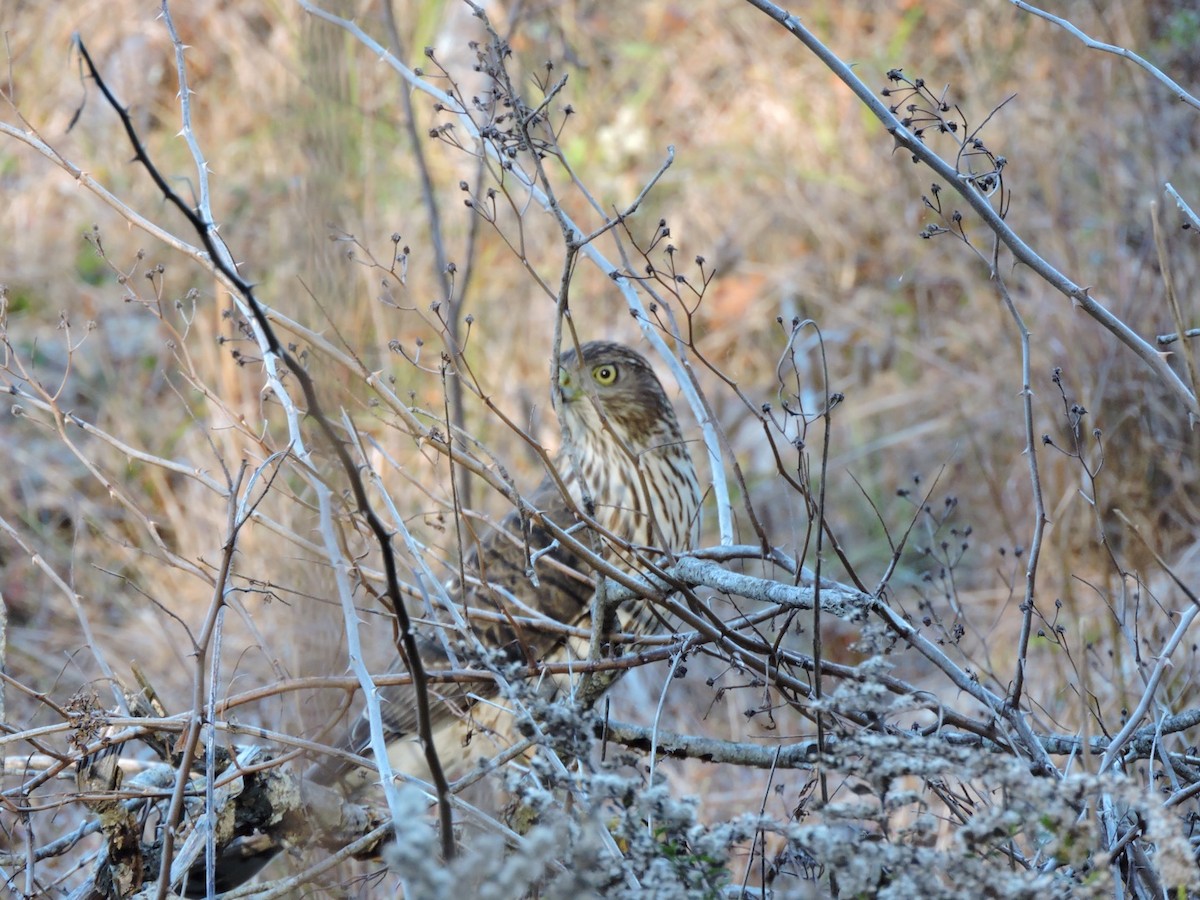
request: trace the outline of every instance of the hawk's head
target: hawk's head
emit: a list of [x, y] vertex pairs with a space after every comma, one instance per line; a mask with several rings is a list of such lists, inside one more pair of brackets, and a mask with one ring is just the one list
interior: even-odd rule
[[615, 437], [627, 443], [630, 450], [637, 453], [677, 440], [679, 435], [677, 420], [658, 378], [646, 360], [627, 346], [610, 342], [595, 341], [582, 344], [582, 357], [573, 348], [563, 352], [555, 396], [560, 415], [564, 418], [574, 440], [587, 440], [584, 433], [601, 436], [605, 429], [605, 420]]
[[629, 347], [612, 342], [594, 341], [562, 353], [554, 400], [568, 436], [562, 462], [569, 476], [577, 466], [584, 483], [582, 492], [573, 477], [569, 479], [578, 500], [585, 495], [593, 500], [602, 525], [637, 544], [676, 550], [690, 548], [699, 500], [696, 475], [672, 407], [659, 380], [647, 360]]

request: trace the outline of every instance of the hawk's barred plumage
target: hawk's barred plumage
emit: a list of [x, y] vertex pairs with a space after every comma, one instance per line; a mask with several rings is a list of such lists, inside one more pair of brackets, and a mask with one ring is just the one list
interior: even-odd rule
[[[569, 502], [554, 479], [547, 478], [526, 500], [561, 529], [571, 529], [579, 520], [575, 508], [589, 514], [615, 541], [601, 537], [601, 552], [617, 566], [634, 569], [636, 552], [680, 551], [692, 546], [699, 504], [698, 479], [671, 405], [653, 369], [641, 355], [622, 344], [594, 341], [564, 352], [553, 396], [567, 437], [555, 465], [570, 496]], [[470, 540], [462, 568], [467, 580], [456, 577], [447, 587], [447, 594], [493, 661], [543, 662], [580, 654], [580, 642], [568, 642], [563, 626], [587, 626], [593, 590], [589, 567], [570, 549], [555, 542], [547, 528], [514, 512], [498, 527]], [[433, 684], [432, 725], [443, 765], [453, 772], [472, 758], [500, 750], [484, 738], [505, 714], [495, 700], [495, 682], [479, 682], [468, 685]], [[380, 688], [380, 706], [393, 769], [423, 776], [428, 775], [417, 733], [415, 701], [410, 685]], [[475, 660], [474, 642], [455, 639], [462, 629], [451, 624], [423, 631], [419, 642], [426, 669], [450, 669], [454, 660]], [[369, 723], [365, 716], [358, 720], [343, 747], [369, 757]], [[623, 608], [618, 612], [622, 629], [641, 630], [653, 619], [642, 610]], [[314, 778], [328, 783], [344, 776], [350, 767], [333, 762], [318, 765]], [[591, 538], [584, 529], [572, 533], [587, 547]], [[438, 617], [452, 624], [454, 613]], [[464, 749], [465, 740], [475, 744], [473, 750]]]

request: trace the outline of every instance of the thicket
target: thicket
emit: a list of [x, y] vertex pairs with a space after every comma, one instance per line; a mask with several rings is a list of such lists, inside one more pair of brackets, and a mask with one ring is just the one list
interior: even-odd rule
[[[3, 13], [9, 59], [0, 125], [0, 381], [9, 397], [0, 431], [0, 609], [4, 610], [0, 873], [15, 896], [163, 896], [232, 841], [287, 851], [239, 896], [789, 896], [1197, 896], [1197, 575], [1197, 204], [1197, 16], [1187, 4], [1070, 5], [1062, 19], [1021, 2], [812, 5], [790, 14], [768, 2], [669, 4], [300, 3], [162, 6], [156, 18], [127, 3], [16, 5]], [[620, 338], [652, 357], [678, 405], [706, 491], [701, 546], [631, 577], [594, 556], [610, 601], [654, 603], [670, 626], [575, 675], [581, 690], [549, 703], [536, 691], [537, 672], [495, 665], [415, 674], [419, 683], [497, 679], [520, 724], [503, 753], [457, 778], [381, 777], [382, 789], [353, 799], [317, 790], [301, 777], [393, 667], [407, 630], [458, 563], [461, 521], [489, 524], [524, 502], [560, 434], [548, 401], [552, 353], [577, 339]], [[613, 669], [629, 673], [597, 702], [587, 680]]]

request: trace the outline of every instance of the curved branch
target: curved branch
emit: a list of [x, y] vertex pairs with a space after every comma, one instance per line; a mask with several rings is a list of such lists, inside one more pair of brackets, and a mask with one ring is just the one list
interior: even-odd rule
[[1200, 111], [1200, 99], [1193, 95], [1151, 63], [1139, 55], [1125, 48], [1095, 40], [1069, 21], [1033, 6], [1023, 0], [1008, 0], [1017, 8], [1054, 24], [1066, 31], [1089, 48], [1113, 54], [1132, 62], [1142, 68], [1171, 91], [1177, 99]]
[[852, 69], [827, 47], [794, 15], [768, 0], [745, 0], [791, 33], [840, 79], [885, 127], [899, 146], [911, 153], [914, 159], [925, 164], [955, 189], [1020, 262], [1024, 263], [1053, 288], [1071, 300], [1133, 352], [1184, 404], [1191, 413], [1200, 416], [1200, 402], [1156, 348], [1090, 295], [1091, 288], [1077, 284], [1034, 250], [1009, 226], [971, 179], [964, 176], [914, 135], [855, 73]]

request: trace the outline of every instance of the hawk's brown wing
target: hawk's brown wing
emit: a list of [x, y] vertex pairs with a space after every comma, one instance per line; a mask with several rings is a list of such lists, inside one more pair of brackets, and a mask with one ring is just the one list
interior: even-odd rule
[[[588, 570], [575, 553], [557, 543], [544, 526], [513, 512], [496, 528], [485, 530], [464, 557], [465, 582], [456, 576], [446, 589], [459, 617], [441, 610], [442, 636], [435, 633], [439, 626], [423, 626], [418, 642], [424, 668], [431, 672], [453, 668], [444, 641], [448, 643], [460, 667], [511, 662], [534, 663], [553, 658], [567, 643], [561, 625], [574, 626], [586, 622], [594, 588]], [[473, 730], [486, 730], [494, 724], [495, 708], [489, 703], [498, 693], [494, 679], [464, 683], [431, 683], [430, 724], [440, 746], [439, 731], [448, 733], [438, 755], [446, 769], [454, 769], [455, 745]], [[407, 745], [405, 756], [420, 759], [415, 694], [411, 684], [380, 687], [379, 702], [384, 732], [394, 766], [398, 759], [391, 746], [399, 741]], [[548, 478], [527, 500], [561, 528], [570, 528], [577, 519], [555, 484]], [[364, 712], [340, 746], [348, 752], [369, 756], [370, 723]], [[346, 776], [354, 767], [344, 760], [332, 759], [318, 764], [310, 776], [319, 783], [330, 784]], [[480, 659], [479, 645], [494, 656], [486, 662]], [[456, 623], [464, 620], [472, 633], [464, 635]], [[456, 756], [466, 756], [460, 745]]]

